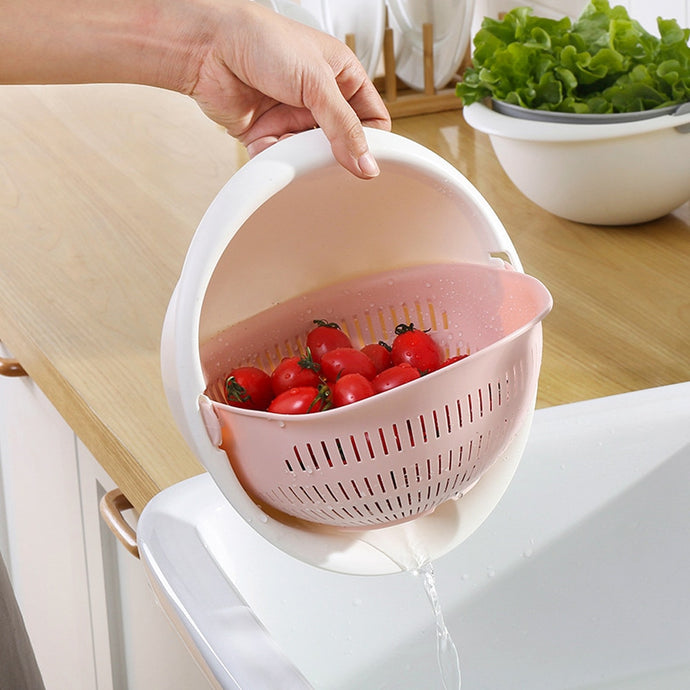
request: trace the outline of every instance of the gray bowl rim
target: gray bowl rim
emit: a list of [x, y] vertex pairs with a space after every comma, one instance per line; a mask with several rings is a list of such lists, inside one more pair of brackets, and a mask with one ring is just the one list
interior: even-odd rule
[[492, 108], [498, 113], [522, 119], [545, 122], [552, 122], [568, 124], [613, 124], [643, 120], [674, 113], [689, 103], [675, 104], [661, 108], [625, 113], [608, 113], [604, 114], [582, 113], [583, 114], [532, 109], [500, 101], [495, 99], [491, 99]]

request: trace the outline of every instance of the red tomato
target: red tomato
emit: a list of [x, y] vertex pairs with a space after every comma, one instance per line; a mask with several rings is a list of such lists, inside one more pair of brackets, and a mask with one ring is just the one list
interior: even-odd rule
[[268, 411], [273, 413], [288, 414], [298, 414], [313, 413], [326, 409], [330, 404], [328, 387], [323, 386], [318, 388], [311, 386], [303, 386], [289, 389], [275, 397], [268, 407]]
[[334, 407], [339, 407], [353, 403], [372, 396], [375, 392], [371, 382], [361, 374], [355, 373], [350, 373], [338, 378], [332, 387], [332, 399]]
[[234, 368], [229, 374], [225, 382], [225, 392], [226, 400], [229, 405], [246, 409], [265, 410], [273, 398], [273, 391], [270, 377], [264, 370], [251, 366]]
[[318, 387], [320, 380], [318, 372], [319, 367], [309, 355], [303, 356], [295, 356], [283, 358], [271, 375], [271, 382], [274, 395], [277, 395], [291, 388], [297, 387], [308, 386]]
[[394, 365], [408, 363], [419, 370], [421, 375], [437, 370], [441, 364], [441, 355], [438, 346], [427, 332], [414, 328], [414, 324], [399, 324], [395, 330], [396, 335], [391, 348], [391, 358]]
[[371, 359], [375, 366], [378, 373], [388, 368], [392, 365], [390, 350], [390, 347], [381, 341], [377, 343], [368, 344], [361, 348], [361, 351], [367, 355]]
[[369, 380], [373, 379], [377, 372], [374, 364], [368, 356], [359, 350], [352, 348], [347, 348], [337, 348], [324, 353], [321, 362], [321, 374], [328, 381], [334, 381], [338, 378], [347, 374], [354, 373], [359, 373]]
[[306, 345], [314, 361], [319, 363], [324, 353], [335, 348], [346, 347], [353, 347], [350, 339], [340, 328], [338, 324], [322, 320], [314, 320], [316, 327], [309, 332], [306, 339]]
[[451, 357], [442, 362], [441, 367], [445, 367], [458, 361], [460, 361], [468, 356], [468, 354], [462, 354], [464, 355], [459, 355]]
[[402, 363], [387, 369], [380, 373], [373, 379], [372, 384], [375, 392], [380, 393], [399, 386], [414, 380], [420, 378], [420, 371], [408, 363]]

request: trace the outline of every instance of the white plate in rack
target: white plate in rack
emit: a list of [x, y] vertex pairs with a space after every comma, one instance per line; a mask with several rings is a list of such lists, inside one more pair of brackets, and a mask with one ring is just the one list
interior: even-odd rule
[[424, 89], [423, 25], [429, 22], [433, 24], [434, 30], [433, 50], [434, 62], [434, 87], [438, 89], [446, 86], [459, 69], [470, 42], [475, 0], [386, 0], [389, 9], [388, 16], [389, 23], [394, 33], [396, 68], [396, 75], [410, 87], [420, 91]]
[[383, 38], [385, 27], [385, 4], [383, 0], [322, 0], [326, 28], [333, 35], [344, 41], [347, 34], [352, 33], [355, 38], [355, 51], [358, 58], [365, 68], [370, 78], [375, 76], [378, 68], [382, 50]]
[[325, 31], [343, 42], [349, 33], [355, 36], [355, 52], [370, 78], [376, 76], [380, 61], [385, 27], [385, 0], [301, 0], [301, 7], [307, 10], [319, 19]]

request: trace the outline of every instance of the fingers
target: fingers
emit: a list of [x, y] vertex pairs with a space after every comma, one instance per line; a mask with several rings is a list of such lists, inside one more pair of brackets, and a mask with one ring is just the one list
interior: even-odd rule
[[[316, 122], [323, 130], [330, 142], [336, 160], [344, 167], [358, 177], [365, 179], [376, 177], [379, 173], [379, 167], [368, 147], [363, 125], [373, 126], [384, 129], [390, 129], [390, 121], [388, 113], [379, 94], [363, 72], [361, 67], [362, 73], [352, 77], [343, 72], [339, 75], [323, 75], [311, 82], [305, 80], [303, 87], [303, 101], [312, 114]], [[353, 80], [358, 82], [356, 89], [348, 99], [348, 94], [353, 88]]]
[[[374, 88], [374, 105], [370, 108], [368, 98], [355, 94], [349, 104], [332, 76], [323, 86], [314, 87], [314, 95], [306, 99], [305, 107], [294, 108], [281, 103], [276, 103], [260, 115], [246, 131], [239, 135], [250, 156], [254, 156], [276, 142], [292, 134], [310, 129], [316, 125], [321, 127], [329, 140], [335, 159], [351, 173], [363, 179], [373, 178], [379, 174], [379, 168], [368, 147], [363, 125], [390, 130], [390, 119], [382, 101], [380, 107], [375, 103], [381, 99]], [[363, 113], [361, 121], [358, 112]], [[357, 106], [357, 112], [351, 103]]]
[[256, 139], [246, 144], [247, 152], [250, 158], [252, 158], [275, 143], [289, 137], [293, 136], [293, 133], [286, 133], [281, 136], [267, 135]]

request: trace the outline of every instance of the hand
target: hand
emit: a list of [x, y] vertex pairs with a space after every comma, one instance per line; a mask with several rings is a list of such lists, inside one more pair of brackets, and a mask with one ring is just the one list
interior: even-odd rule
[[0, 84], [113, 82], [145, 84], [178, 91], [196, 99], [203, 111], [246, 145], [251, 156], [287, 135], [320, 125], [329, 139], [336, 159], [353, 174], [365, 178], [375, 176], [379, 169], [368, 151], [362, 125], [390, 129], [390, 118], [381, 98], [353, 53], [339, 40], [284, 17], [250, 0], [38, 0], [29, 4], [23, 0], [9, 0], [4, 4], [0, 33]]
[[255, 3], [242, 2], [238, 14], [219, 13], [216, 28], [199, 67], [197, 79], [189, 93], [199, 104], [205, 114], [223, 126], [243, 143], [251, 157], [285, 136], [317, 126], [321, 127], [330, 140], [335, 158], [348, 170], [359, 177], [368, 178], [378, 174], [378, 166], [368, 150], [362, 125], [390, 129], [390, 118], [381, 98], [354, 54], [339, 40], [281, 16]]

